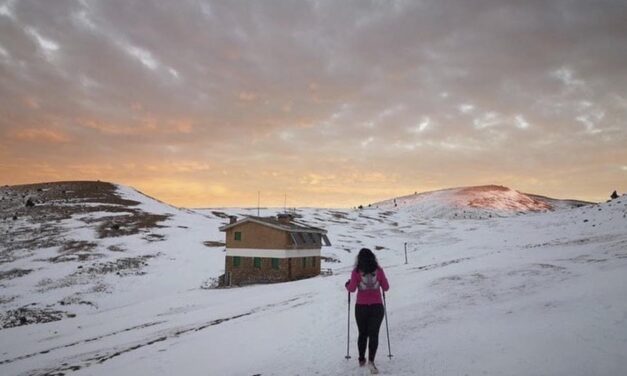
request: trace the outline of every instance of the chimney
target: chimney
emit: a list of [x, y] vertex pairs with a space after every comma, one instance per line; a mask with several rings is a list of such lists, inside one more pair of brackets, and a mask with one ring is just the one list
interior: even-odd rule
[[277, 220], [278, 218], [279, 223], [287, 225], [289, 225], [292, 219], [292, 217], [291, 215], [286, 213], [282, 213], [277, 215]]
[[232, 215], [230, 216], [229, 217], [229, 224], [232, 224], [236, 222], [237, 220], [237, 216]]

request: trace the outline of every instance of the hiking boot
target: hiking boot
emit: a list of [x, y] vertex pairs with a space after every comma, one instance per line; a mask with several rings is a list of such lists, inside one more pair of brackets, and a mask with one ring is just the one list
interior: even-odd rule
[[371, 374], [377, 374], [379, 373], [378, 369], [372, 360], [368, 362], [368, 367], [370, 371]]
[[359, 365], [360, 367], [364, 367], [366, 364], [366, 359], [364, 358], [359, 358], [358, 361], [359, 361]]

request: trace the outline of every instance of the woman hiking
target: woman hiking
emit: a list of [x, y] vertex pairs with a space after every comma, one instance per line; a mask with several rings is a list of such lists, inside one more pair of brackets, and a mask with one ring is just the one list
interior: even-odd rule
[[377, 374], [378, 370], [374, 362], [378, 345], [378, 339], [379, 331], [384, 315], [384, 307], [380, 290], [388, 291], [389, 285], [383, 269], [379, 266], [376, 257], [370, 249], [366, 248], [362, 248], [357, 256], [354, 270], [352, 271], [351, 278], [345, 284], [346, 289], [350, 292], [357, 290], [357, 297], [355, 307], [355, 316], [359, 333], [358, 338], [359, 362], [359, 366], [362, 367], [366, 365], [365, 351], [368, 344], [368, 366], [372, 374]]

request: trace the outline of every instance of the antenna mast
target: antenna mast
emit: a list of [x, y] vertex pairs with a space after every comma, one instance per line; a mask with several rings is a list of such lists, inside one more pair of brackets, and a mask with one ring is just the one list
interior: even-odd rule
[[257, 215], [259, 218], [260, 214], [260, 191], [258, 191], [258, 215]]

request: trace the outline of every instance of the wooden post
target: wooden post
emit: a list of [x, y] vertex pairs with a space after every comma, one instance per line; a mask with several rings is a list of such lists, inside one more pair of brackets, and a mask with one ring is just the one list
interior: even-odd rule
[[405, 264], [408, 264], [407, 251], [407, 242], [404, 243], [405, 260]]

